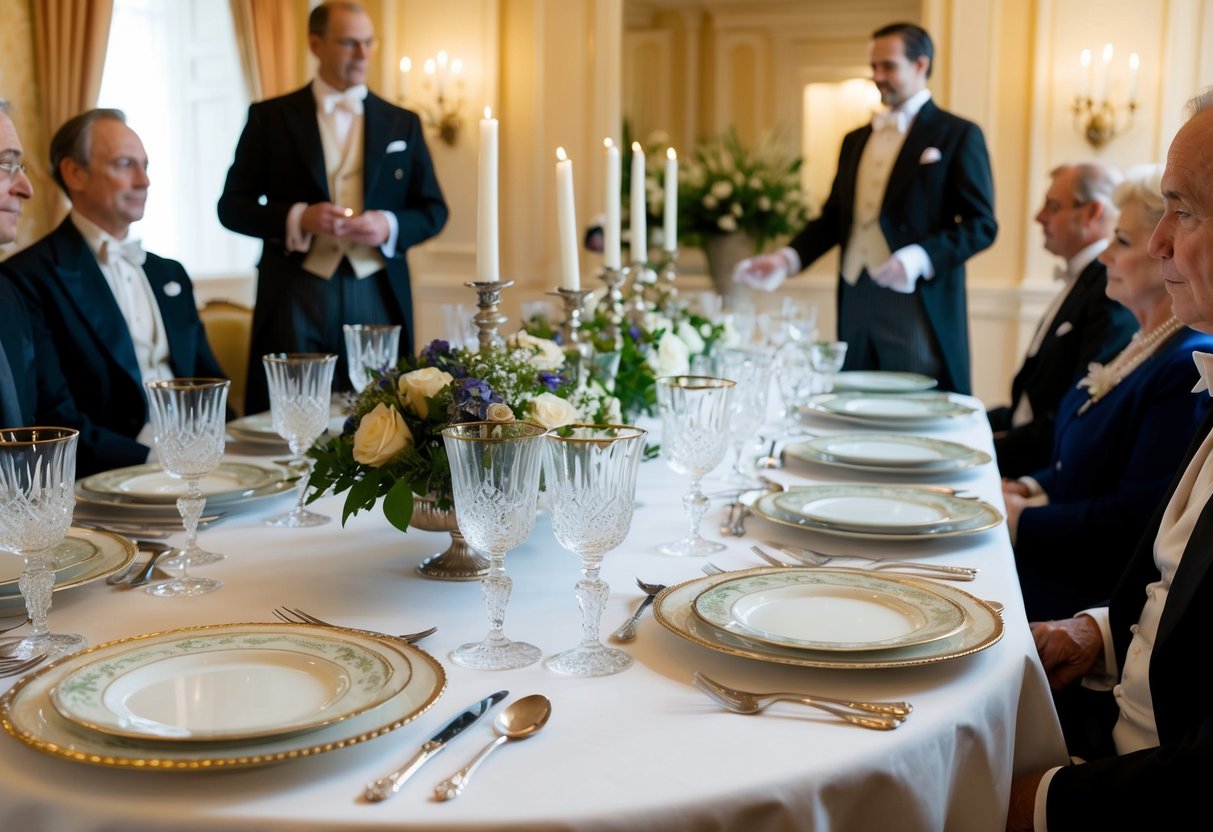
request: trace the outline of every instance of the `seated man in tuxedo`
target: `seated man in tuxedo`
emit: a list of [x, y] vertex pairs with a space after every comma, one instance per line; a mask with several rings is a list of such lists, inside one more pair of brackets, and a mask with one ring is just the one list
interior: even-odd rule
[[1052, 171], [1052, 179], [1043, 206], [1034, 219], [1042, 226], [1045, 249], [1066, 261], [1056, 276], [1064, 283], [1043, 315], [1023, 363], [1013, 381], [1010, 405], [989, 411], [1000, 469], [1004, 477], [1017, 477], [1038, 470], [1049, 463], [1058, 405], [1063, 395], [1086, 373], [1089, 362], [1120, 352], [1138, 326], [1128, 309], [1106, 296], [1106, 267], [1096, 258], [1107, 247], [1118, 213], [1112, 202], [1112, 194], [1122, 177], [1113, 167], [1090, 163], [1063, 165]]
[[151, 437], [144, 381], [176, 377], [222, 377], [197, 312], [191, 283], [180, 263], [145, 253], [129, 233], [131, 224], [142, 218], [149, 185], [146, 154], [139, 138], [126, 124], [121, 110], [94, 109], [71, 119], [59, 129], [51, 141], [51, 171], [72, 202], [72, 212], [56, 230], [0, 265], [25, 299], [37, 343], [50, 342], [54, 349], [34, 356], [37, 363], [63, 372], [81, 433], [76, 473], [81, 474], [144, 462], [149, 458]]
[[[0, 427], [19, 427], [33, 425], [37, 400], [36, 379], [31, 367], [33, 355], [32, 338], [26, 313], [19, 297], [9, 284], [0, 280]], [[23, 202], [31, 197], [33, 192], [22, 161], [23, 149], [13, 123], [4, 108], [0, 106], [0, 245], [10, 244], [16, 239], [18, 221], [22, 212]]]
[[[1018, 777], [1012, 785], [1007, 830], [1132, 829], [1208, 828], [1208, 782], [1213, 769], [1213, 717], [1196, 682], [1213, 628], [1213, 414], [1205, 420], [1188, 453], [1186, 464], [1149, 526], [1106, 607], [1085, 611], [1070, 619], [1032, 624], [1032, 631], [1044, 668], [1055, 691], [1070, 753], [1087, 761]], [[1165, 211], [1150, 240], [1149, 254], [1164, 261], [1163, 274], [1175, 317], [1201, 332], [1213, 333], [1213, 157], [1206, 152], [1213, 142], [1213, 86], [1190, 103], [1191, 117], [1172, 141], [1162, 182]], [[1196, 390], [1208, 390], [1213, 378], [1213, 354], [1193, 353], [1201, 378]]]

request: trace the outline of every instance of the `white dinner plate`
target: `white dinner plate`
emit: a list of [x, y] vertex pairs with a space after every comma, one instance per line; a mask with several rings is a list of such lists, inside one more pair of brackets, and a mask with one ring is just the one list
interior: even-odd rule
[[[67, 759], [107, 767], [162, 771], [177, 770], [208, 771], [256, 766], [310, 756], [366, 741], [401, 727], [429, 709], [446, 688], [446, 677], [441, 665], [428, 654], [403, 641], [363, 631], [300, 625], [266, 623], [205, 626], [128, 638], [90, 648], [55, 661], [22, 678], [0, 699], [0, 725], [18, 740], [42, 752]], [[397, 652], [407, 660], [413, 672], [403, 690], [379, 705], [350, 718], [309, 731], [229, 743], [181, 743], [166, 741], [148, 742], [113, 736], [88, 729], [64, 719], [52, 705], [49, 692], [71, 673], [91, 661], [97, 652], [140, 641], [174, 638], [192, 632], [202, 636], [233, 627], [245, 631], [260, 627], [268, 636], [279, 632], [325, 635], [354, 633], [377, 640], [380, 649]]]
[[[662, 626], [682, 639], [724, 654], [767, 662], [805, 667], [848, 670], [910, 667], [955, 659], [984, 650], [1000, 640], [1004, 631], [1002, 619], [988, 604], [956, 588], [924, 579], [901, 576], [888, 576], [904, 583], [928, 588], [959, 605], [965, 611], [966, 621], [959, 631], [947, 637], [912, 646], [879, 650], [847, 652], [818, 651], [778, 646], [727, 632], [704, 623], [694, 612], [693, 603], [702, 592], [722, 582], [750, 575], [771, 574], [786, 571], [786, 567], [761, 567], [699, 578], [669, 588], [659, 594], [653, 605], [654, 617]], [[863, 570], [832, 569], [833, 572], [851, 571], [863, 574]]]
[[[819, 488], [837, 488], [828, 486], [810, 486], [789, 489], [785, 492], [768, 493], [758, 499], [751, 508], [754, 514], [763, 519], [780, 525], [839, 537], [862, 540], [886, 542], [905, 541], [920, 541], [926, 539], [953, 537], [980, 533], [996, 527], [1002, 522], [1003, 516], [994, 506], [978, 501], [960, 501], [972, 507], [976, 514], [972, 519], [912, 533], [879, 530], [874, 527], [867, 530], [854, 530], [815, 520], [783, 508], [775, 501], [782, 496]], [[947, 499], [956, 499], [940, 495], [932, 495]]]
[[231, 741], [275, 736], [310, 730], [357, 715], [401, 692], [413, 673], [407, 658], [370, 637], [332, 631], [278, 632], [232, 627], [207, 635], [188, 633], [98, 651], [90, 660], [63, 678], [49, 693], [59, 715], [85, 727], [111, 735], [154, 740], [195, 741]]
[[271, 412], [267, 411], [261, 413], [253, 414], [235, 419], [227, 424], [228, 433], [234, 438], [243, 441], [260, 443], [285, 445], [286, 441], [274, 430]]
[[960, 403], [945, 395], [886, 395], [860, 392], [819, 393], [810, 399], [804, 410], [812, 414], [864, 425], [891, 427], [917, 427], [943, 424], [949, 420], [977, 413], [976, 409]]
[[[147, 504], [172, 504], [187, 491], [186, 481], [170, 476], [157, 462], [105, 471], [85, 478], [77, 485], [84, 495], [102, 499], [130, 501]], [[199, 488], [203, 496], [212, 504], [237, 500], [284, 479], [288, 473], [282, 466], [266, 466], [241, 462], [221, 462], [215, 471], [199, 480]]]
[[845, 371], [833, 375], [834, 391], [848, 391], [886, 393], [908, 393], [925, 391], [936, 387], [938, 383], [936, 379], [916, 373], [884, 371]]
[[[55, 573], [55, 591], [77, 586], [109, 576], [127, 567], [138, 555], [138, 547], [130, 540], [112, 532], [72, 527], [61, 544], [52, 551], [52, 568]], [[18, 586], [18, 580], [23, 569], [23, 560], [7, 553], [0, 553], [0, 612], [19, 612], [26, 607]]]
[[983, 465], [993, 461], [990, 455], [962, 444], [920, 436], [887, 434], [855, 434], [849, 435], [823, 436], [785, 446], [784, 452], [794, 459], [855, 470], [885, 473], [908, 474], [945, 473]]
[[964, 500], [920, 489], [873, 485], [841, 485], [837, 486], [806, 486], [775, 493], [773, 504], [788, 514], [836, 529], [861, 532], [918, 534], [961, 528], [982, 516], [983, 511], [976, 501]]
[[786, 647], [828, 651], [866, 651], [912, 646], [948, 637], [962, 628], [966, 620], [964, 609], [955, 602], [924, 587], [860, 571], [825, 569], [788, 569], [775, 573], [744, 576], [706, 588], [693, 602], [693, 610], [705, 623], [736, 635]]

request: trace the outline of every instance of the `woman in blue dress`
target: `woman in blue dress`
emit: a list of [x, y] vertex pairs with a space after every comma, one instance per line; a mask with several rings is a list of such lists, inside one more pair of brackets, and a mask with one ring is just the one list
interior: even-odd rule
[[1141, 328], [1127, 346], [1106, 365], [1091, 364], [1087, 376], [1060, 402], [1050, 465], [1029, 476], [1003, 483], [1008, 520], [1029, 621], [1067, 617], [1108, 598], [1133, 549], [1162, 498], [1209, 403], [1209, 395], [1191, 392], [1200, 377], [1192, 358], [1193, 351], [1213, 352], [1213, 338], [1185, 327], [1171, 314], [1171, 300], [1164, 286], [1161, 261], [1150, 258], [1146, 247], [1163, 210], [1160, 182], [1162, 165], [1135, 169], [1112, 197], [1121, 212], [1110, 245], [1099, 257], [1108, 269], [1107, 295], [1133, 312]]

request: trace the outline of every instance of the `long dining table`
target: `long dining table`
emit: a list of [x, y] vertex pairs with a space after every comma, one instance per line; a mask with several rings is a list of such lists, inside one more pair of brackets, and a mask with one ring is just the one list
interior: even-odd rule
[[[537, 665], [505, 672], [471, 671], [448, 660], [453, 647], [483, 638], [488, 623], [478, 583], [434, 581], [417, 574], [418, 562], [446, 545], [445, 534], [392, 528], [377, 509], [340, 522], [342, 496], [321, 498], [315, 506], [335, 519], [309, 530], [268, 527], [261, 520], [290, 502], [286, 496], [204, 530], [200, 541], [227, 559], [192, 571], [223, 580], [221, 590], [195, 598], [161, 598], [96, 582], [55, 593], [51, 622], [55, 630], [84, 633], [91, 644], [170, 629], [223, 623], [272, 621], [272, 608], [291, 605], [345, 626], [393, 634], [438, 627], [418, 645], [443, 664], [446, 688], [429, 709], [398, 729], [362, 743], [269, 765], [218, 771], [146, 771], [74, 762], [0, 735], [0, 829], [75, 831], [479, 829], [522, 830], [1001, 830], [1013, 775], [1066, 762], [1068, 758], [1022, 606], [1006, 526], [946, 540], [882, 542], [828, 537], [749, 518], [744, 537], [723, 536], [724, 500], [714, 501], [702, 531], [728, 548], [706, 559], [663, 556], [656, 547], [685, 533], [685, 479], [657, 460], [642, 463], [630, 535], [605, 558], [602, 574], [612, 587], [601, 625], [605, 638], [642, 600], [635, 579], [672, 585], [702, 576], [706, 561], [730, 571], [760, 566], [749, 547], [773, 540], [862, 555], [979, 567], [977, 578], [956, 588], [1001, 603], [1005, 630], [1000, 641], [972, 655], [910, 668], [824, 669], [784, 665], [716, 652], [679, 637], [646, 614], [627, 649], [635, 663], [620, 674], [597, 678], [567, 678]], [[531, 536], [505, 559], [514, 587], [504, 623], [507, 636], [537, 644], [549, 655], [580, 640], [580, 615], [572, 589], [579, 576], [579, 558], [559, 547], [542, 509]], [[541, 692], [552, 701], [551, 719], [534, 737], [501, 747], [453, 802], [435, 801], [432, 789], [496, 735], [489, 717], [465, 731], [386, 802], [368, 804], [361, 797], [365, 784], [398, 766], [456, 713], [498, 689], [509, 689], [510, 699]], [[894, 731], [867, 730], [798, 704], [779, 704], [755, 716], [727, 712], [691, 684], [696, 670], [742, 689], [798, 691], [871, 700], [908, 700], [914, 712]], [[783, 484], [903, 483], [914, 479], [791, 462], [765, 474]], [[913, 432], [992, 451], [991, 432], [975, 400], [959, 398], [979, 409], [972, 415]], [[998, 471], [994, 464], [918, 481], [964, 488], [1002, 510]], [[856, 426], [811, 418], [806, 427], [819, 434], [864, 432]], [[708, 492], [724, 490], [727, 462], [704, 482]], [[14, 682], [0, 678], [0, 695]], [[648, 423], [656, 442], [660, 426]]]

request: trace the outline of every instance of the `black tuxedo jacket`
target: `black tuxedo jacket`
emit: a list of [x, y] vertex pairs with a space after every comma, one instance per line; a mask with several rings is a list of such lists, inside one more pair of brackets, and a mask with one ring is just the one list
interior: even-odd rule
[[[977, 125], [945, 111], [928, 100], [916, 116], [889, 177], [881, 209], [880, 224], [891, 252], [913, 243], [923, 246], [935, 269], [934, 279], [918, 281], [916, 289], [945, 362], [946, 377], [939, 379], [941, 388], [968, 394], [971, 389], [964, 261], [992, 244], [996, 234], [992, 176], [983, 134]], [[869, 124], [844, 137], [836, 178], [822, 212], [790, 243], [806, 267], [834, 246], [847, 244], [852, 224], [856, 179], [862, 150], [873, 130]], [[930, 163], [923, 154], [929, 147], [938, 150], [939, 160]]]
[[[1149, 666], [1149, 682], [1160, 747], [1100, 759], [1059, 770], [1050, 785], [1047, 802], [1049, 829], [1192, 829], [1209, 827], [1207, 790], [1213, 769], [1213, 709], [1209, 709], [1206, 685], [1199, 680], [1207, 678], [1213, 620], [1213, 506], [1211, 499], [1200, 514], [1173, 579], [1161, 618]], [[1191, 444], [1184, 464], [1144, 534], [1110, 601], [1110, 621], [1116, 655], [1122, 669], [1133, 635], [1130, 629], [1137, 622], [1146, 602], [1146, 587], [1160, 578], [1152, 553], [1163, 513], [1188, 463], [1213, 426], [1213, 409]]]
[[[77, 475], [145, 462], [150, 449], [134, 440], [148, 419], [147, 400], [128, 327], [91, 250], [69, 218], [46, 237], [0, 264], [21, 293], [28, 308], [36, 345], [51, 344], [53, 349], [37, 349], [34, 358], [39, 374], [51, 377], [61, 373], [70, 392], [71, 412], [69, 426], [81, 430], [77, 456]], [[225, 377], [212, 353], [196, 308], [192, 285], [181, 264], [149, 253], [143, 267], [160, 310], [169, 346], [171, 368], [178, 377]]]
[[[263, 239], [250, 351], [250, 393], [254, 380], [264, 379], [261, 355], [291, 348], [287, 345], [266, 342], [266, 327], [270, 316], [289, 315], [292, 309], [291, 282], [299, 277], [306, 252], [287, 252], [284, 241], [287, 214], [295, 203], [331, 202], [313, 91], [310, 85], [289, 94], [252, 105], [218, 204], [219, 220], [229, 230]], [[369, 93], [364, 103], [363, 136], [364, 209], [391, 211], [399, 226], [395, 256], [386, 262], [388, 293], [396, 307], [394, 317], [405, 323], [400, 351], [413, 353], [412, 304], [406, 249], [438, 234], [449, 217], [417, 115]]]
[[[1059, 309], [1036, 354], [1027, 358], [1013, 380], [1011, 401], [1008, 407], [990, 411], [990, 421], [994, 430], [1007, 432], [994, 440], [1002, 476], [1017, 477], [1038, 470], [1049, 462], [1059, 401], [1086, 371], [1090, 362], [1112, 357], [1123, 348], [1138, 327], [1136, 320], [1126, 308], [1106, 296], [1106, 266], [1095, 259], [1081, 272]], [[1033, 421], [1012, 429], [1010, 419], [1025, 396], [1030, 404]]]
[[0, 337], [10, 364], [17, 395], [17, 403], [20, 414], [20, 423], [3, 427], [42, 426], [75, 427], [80, 421], [73, 416], [69, 389], [59, 369], [53, 346], [49, 341], [37, 341], [38, 334], [32, 326], [26, 306], [19, 293], [9, 280], [0, 278]]

